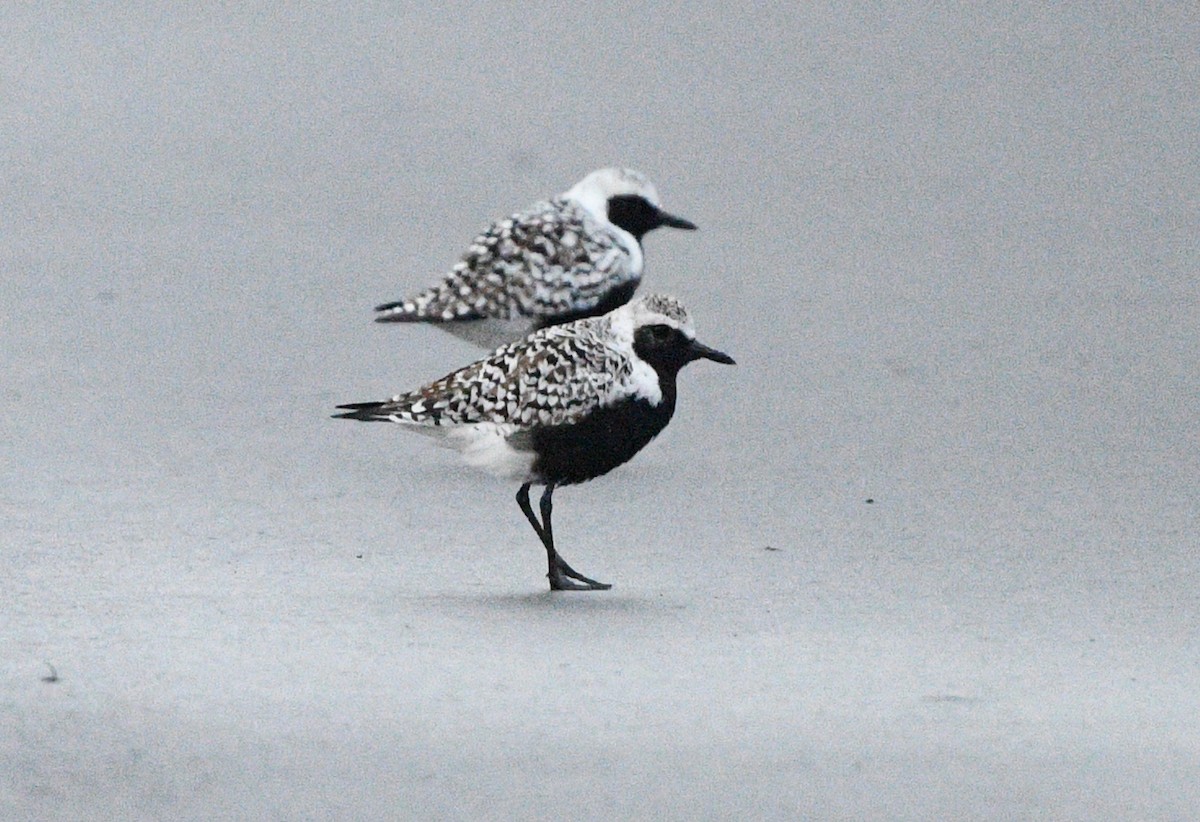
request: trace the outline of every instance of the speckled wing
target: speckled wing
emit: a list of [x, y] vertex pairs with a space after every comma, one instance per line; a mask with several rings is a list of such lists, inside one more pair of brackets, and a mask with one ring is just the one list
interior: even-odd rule
[[424, 387], [384, 402], [339, 406], [351, 411], [341, 417], [439, 427], [492, 423], [508, 427], [514, 432], [575, 422], [592, 410], [618, 399], [627, 389], [631, 372], [630, 361], [604, 344], [596, 335], [578, 333], [582, 325], [599, 321], [590, 320], [544, 329], [523, 340], [498, 349], [491, 357], [471, 364]]
[[486, 318], [512, 319], [517, 316], [548, 317], [593, 309], [611, 289], [639, 278], [630, 258], [613, 233], [589, 216], [585, 210], [574, 202], [557, 197], [498, 222], [477, 237], [444, 281], [408, 300], [377, 306], [379, 321], [447, 321]]

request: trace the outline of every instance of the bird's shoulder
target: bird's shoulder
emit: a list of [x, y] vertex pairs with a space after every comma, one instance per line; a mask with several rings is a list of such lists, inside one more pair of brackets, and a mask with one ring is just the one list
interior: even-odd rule
[[508, 262], [530, 271], [528, 264], [533, 263], [532, 271], [554, 266], [572, 267], [593, 260], [619, 245], [616, 236], [574, 201], [559, 197], [539, 202], [494, 223], [477, 235], [461, 258], [459, 267], [465, 269], [501, 266]]

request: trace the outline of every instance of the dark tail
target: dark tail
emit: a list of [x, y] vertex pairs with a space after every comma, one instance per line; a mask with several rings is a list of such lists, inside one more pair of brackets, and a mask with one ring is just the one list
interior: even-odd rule
[[374, 310], [378, 315], [374, 320], [381, 323], [396, 322], [418, 322], [424, 320], [420, 315], [415, 305], [410, 301], [396, 301], [377, 305]]
[[382, 304], [374, 308], [378, 315], [373, 319], [379, 323], [449, 323], [458, 321], [484, 319], [484, 315], [472, 310], [463, 309], [452, 316], [444, 316], [417, 308], [409, 300]]
[[381, 410], [387, 404], [383, 402], [365, 402], [340, 405], [336, 408], [346, 409], [346, 413], [331, 415], [335, 419], [350, 419], [360, 421], [390, 421], [388, 415]]

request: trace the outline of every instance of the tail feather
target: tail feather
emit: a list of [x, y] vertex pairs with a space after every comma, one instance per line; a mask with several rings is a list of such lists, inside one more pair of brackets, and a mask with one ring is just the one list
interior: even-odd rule
[[394, 322], [413, 322], [428, 321], [428, 317], [423, 316], [416, 303], [411, 300], [401, 300], [377, 305], [374, 310], [378, 313], [374, 320], [381, 323]]
[[389, 415], [382, 410], [387, 403], [375, 401], [375, 402], [351, 403], [337, 406], [338, 409], [344, 409], [346, 413], [331, 415], [336, 419], [350, 419], [369, 422], [374, 421], [390, 421]]
[[456, 281], [448, 281], [437, 286], [430, 288], [413, 298], [381, 304], [375, 307], [377, 322], [431, 322], [436, 323], [463, 320], [478, 319], [483, 317], [468, 300], [469, 294], [464, 294]]

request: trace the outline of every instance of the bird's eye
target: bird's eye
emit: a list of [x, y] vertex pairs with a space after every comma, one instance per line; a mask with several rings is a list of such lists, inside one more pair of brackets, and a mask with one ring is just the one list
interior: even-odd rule
[[666, 325], [659, 324], [650, 327], [651, 337], [657, 342], [667, 342], [673, 335], [673, 329]]

